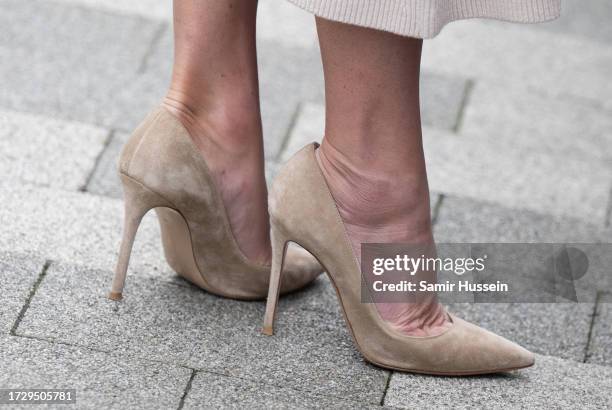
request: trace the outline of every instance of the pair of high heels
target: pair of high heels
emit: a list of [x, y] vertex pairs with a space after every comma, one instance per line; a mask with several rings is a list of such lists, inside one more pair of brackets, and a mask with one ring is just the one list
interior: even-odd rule
[[[324, 268], [336, 290], [347, 323], [357, 347], [367, 361], [385, 368], [411, 372], [446, 375], [461, 375], [493, 373], [533, 366], [534, 354], [503, 338], [449, 314], [450, 327], [441, 334], [429, 337], [411, 337], [396, 331], [381, 318], [374, 304], [361, 302], [361, 272], [349, 241], [341, 218], [315, 157], [316, 144], [307, 145], [290, 159], [280, 171], [271, 188], [269, 210], [271, 220], [272, 266], [259, 265], [248, 260], [240, 250], [232, 233], [222, 199], [205, 162], [184, 126], [162, 106], [151, 113], [136, 130], [123, 148], [119, 162], [119, 172], [124, 187], [125, 205], [124, 231], [116, 270], [109, 297], [115, 300], [121, 299], [133, 241], [142, 217], [151, 209], [156, 209], [161, 228], [164, 252], [169, 265], [182, 277], [211, 293], [230, 298], [248, 300], [267, 299], [263, 333], [272, 335], [275, 314], [279, 295], [300, 289], [315, 279]], [[287, 245], [293, 241], [303, 248]]]

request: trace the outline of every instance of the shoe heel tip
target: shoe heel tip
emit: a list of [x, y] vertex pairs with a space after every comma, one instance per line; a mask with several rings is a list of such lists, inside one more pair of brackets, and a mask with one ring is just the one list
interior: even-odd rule
[[270, 326], [264, 326], [262, 329], [262, 333], [266, 335], [271, 336], [274, 334], [273, 328]]
[[122, 300], [122, 293], [120, 292], [110, 292], [108, 295], [109, 300], [118, 301]]

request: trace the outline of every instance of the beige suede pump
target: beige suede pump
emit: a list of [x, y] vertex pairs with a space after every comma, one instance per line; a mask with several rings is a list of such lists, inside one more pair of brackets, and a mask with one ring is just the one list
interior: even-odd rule
[[381, 319], [374, 303], [361, 303], [361, 286], [362, 280], [359, 265], [348, 239], [342, 220], [315, 157], [316, 144], [310, 144], [294, 155], [282, 169], [273, 184], [269, 206], [272, 228], [272, 270], [263, 330], [265, 334], [272, 335], [283, 264], [288, 241], [296, 242], [311, 253], [319, 260], [335, 288], [349, 329], [357, 347], [367, 361], [384, 368], [410, 372], [440, 375], [469, 375], [501, 372], [527, 367], [534, 364], [534, 355], [525, 349], [501, 337], [449, 314], [451, 326], [440, 335], [428, 337], [412, 337], [399, 333]]
[[[248, 260], [240, 250], [231, 230], [222, 199], [205, 162], [183, 125], [166, 108], [160, 107], [151, 113], [136, 130], [123, 148], [119, 162], [119, 173], [124, 187], [125, 209], [124, 231], [117, 265], [109, 296], [113, 300], [121, 300], [133, 241], [142, 218], [151, 208], [156, 210], [161, 228], [164, 251], [168, 263], [180, 276], [207, 291], [224, 297], [247, 300], [265, 299], [270, 277], [270, 266], [259, 265]], [[321, 267], [311, 255], [296, 247], [288, 252], [284, 274], [288, 277], [280, 290], [281, 293], [294, 291], [313, 281], [321, 273]]]

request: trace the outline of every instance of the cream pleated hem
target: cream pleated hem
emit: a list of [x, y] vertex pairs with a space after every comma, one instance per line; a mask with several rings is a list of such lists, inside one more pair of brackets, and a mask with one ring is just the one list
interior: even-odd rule
[[559, 17], [561, 9], [560, 0], [288, 0], [299, 7], [322, 18], [350, 24], [382, 30], [405, 36], [420, 38], [431, 38], [437, 35], [447, 23], [457, 20], [473, 18], [489, 18], [507, 21], [525, 23], [537, 23], [555, 19]]

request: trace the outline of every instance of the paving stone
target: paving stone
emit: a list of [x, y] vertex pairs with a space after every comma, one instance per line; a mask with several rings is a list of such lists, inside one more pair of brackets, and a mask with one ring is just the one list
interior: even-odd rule
[[0, 289], [2, 289], [2, 307], [0, 310], [0, 335], [9, 333], [15, 322], [30, 293], [31, 290], [42, 271], [45, 261], [40, 257], [30, 254], [18, 254], [14, 253], [0, 252]]
[[60, 121], [43, 117], [9, 111], [0, 111], [0, 172], [5, 180], [16, 184], [24, 182], [72, 190], [77, 190], [85, 185], [90, 172], [94, 167], [98, 155], [103, 149], [109, 131], [79, 123]]
[[556, 218], [552, 216], [527, 210], [513, 209], [493, 203], [453, 196], [444, 196], [433, 231], [438, 242], [478, 242], [482, 243], [491, 242], [521, 242], [562, 243], [581, 242], [588, 243], [603, 242], [607, 241], [607, 234], [605, 229], [576, 218]]
[[609, 96], [612, 95], [612, 84], [607, 80], [609, 76], [608, 70], [612, 63], [612, 47], [565, 33], [554, 33], [536, 29], [532, 26], [477, 20], [455, 22], [446, 27], [440, 35], [433, 40], [425, 43], [423, 63], [423, 69], [453, 76], [463, 76], [479, 80], [488, 80], [505, 84], [509, 88], [536, 89], [553, 98], [571, 95], [584, 98], [595, 103], [612, 107]]
[[420, 86], [421, 106], [421, 120], [424, 125], [442, 129], [454, 130], [457, 124], [468, 89], [468, 80], [462, 77], [438, 74], [437, 73], [423, 72], [421, 78]]
[[464, 118], [462, 122], [461, 133], [482, 138], [483, 142], [496, 147], [508, 145], [520, 146], [526, 152], [530, 151], [536, 154], [553, 156], [561, 162], [568, 158], [590, 161], [605, 169], [611, 169], [612, 152], [601, 147], [612, 147], [612, 117], [611, 113], [578, 99], [553, 99], [539, 94], [500, 84], [481, 81], [476, 83], [470, 95]]
[[384, 404], [398, 408], [455, 408], [464, 409], [477, 407], [490, 409], [543, 408], [609, 408], [612, 404], [612, 400], [609, 392], [612, 387], [612, 369], [606, 367], [579, 363], [546, 356], [537, 356], [535, 367], [516, 372], [487, 376], [461, 377], [439, 377], [393, 373]]
[[605, 365], [612, 366], [612, 302], [611, 295], [607, 294], [602, 299], [598, 305], [597, 310], [597, 315], [594, 319], [589, 350], [587, 356], [587, 362]]
[[577, 35], [586, 37], [591, 40], [609, 44], [612, 40], [612, 28], [608, 23], [612, 17], [612, 4], [606, 0], [591, 0], [587, 2], [576, 0], [563, 0], [561, 17], [557, 20], [546, 24], [538, 25], [537, 28], [557, 33]]
[[588, 340], [588, 336], [594, 304], [589, 303], [457, 303], [449, 305], [449, 310], [462, 318], [509, 339], [536, 353], [561, 357], [583, 362]]
[[286, 45], [291, 47], [316, 48], [318, 41], [314, 16], [286, 1], [268, 0], [259, 0], [257, 16], [257, 36], [259, 40], [272, 40]]
[[258, 48], [259, 58], [260, 87], [264, 133], [264, 139], [267, 158], [277, 158], [281, 147], [288, 136], [296, 116], [299, 104], [307, 104], [311, 102], [322, 104], [324, 99], [324, 91], [321, 59], [318, 50], [287, 47], [277, 42], [267, 42]]
[[150, 103], [138, 95], [133, 95], [129, 105], [122, 104], [121, 94], [135, 82], [141, 65], [162, 25], [135, 17], [121, 16], [93, 10], [44, 1], [24, 1], [5, 0], [0, 15], [0, 24], [3, 28], [3, 35], [0, 39], [0, 75], [3, 79], [3, 86], [0, 90], [0, 106], [16, 110], [111, 127], [121, 126], [130, 129], [134, 124], [119, 124], [118, 120], [124, 111], [137, 110]]
[[[20, 252], [33, 252], [49, 259], [69, 261], [73, 263], [112, 270], [115, 264], [121, 237], [123, 213], [123, 205], [121, 201], [83, 193], [74, 193], [46, 188], [39, 188], [30, 186], [12, 187], [0, 184], [0, 195], [3, 205], [0, 209], [0, 218], [3, 228], [0, 232], [0, 250]], [[173, 275], [164, 260], [158, 224], [154, 212], [150, 212], [145, 218], [138, 232], [129, 268], [142, 274], [166, 278]]]
[[535, 151], [530, 148], [500, 140], [493, 144], [488, 143], [489, 136], [467, 135], [458, 136], [431, 128], [424, 128], [424, 147], [427, 164], [430, 189], [441, 193], [498, 203], [510, 208], [525, 209], [556, 216], [578, 218], [596, 224], [603, 224], [606, 218], [606, 208], [610, 190], [609, 169], [603, 168], [600, 163], [572, 157], [563, 158]]
[[306, 392], [282, 386], [272, 386], [261, 383], [205, 372], [199, 372], [194, 378], [191, 389], [185, 400], [184, 409], [199, 409], [204, 405], [211, 408], [238, 408], [261, 409], [285, 409], [289, 408], [312, 409], [328, 408], [335, 409], [358, 408], [381, 408], [374, 405], [368, 405], [364, 403], [347, 401], [342, 398], [337, 398], [324, 395], [311, 395]]
[[53, 0], [51, 1], [65, 3], [69, 5], [78, 5], [87, 7], [89, 9], [98, 9], [120, 14], [135, 15], [151, 19], [170, 20], [172, 17], [172, 2], [165, 0], [148, 0], [132, 1], [128, 2], [120, 0]]
[[164, 409], [177, 407], [191, 374], [190, 370], [182, 367], [160, 363], [131, 360], [123, 356], [95, 352], [85, 348], [53, 344], [43, 341], [14, 337], [5, 337], [0, 339], [0, 367], [4, 370], [0, 376], [0, 385], [4, 388], [22, 389], [27, 388], [37, 388], [76, 389], [76, 402], [79, 409], [123, 409], [127, 408], [140, 409]]
[[151, 111], [159, 105], [167, 91], [171, 79], [173, 58], [173, 33], [168, 24], [159, 23], [146, 49], [137, 72], [130, 81], [125, 81], [120, 88], [116, 90], [113, 96], [114, 105], [102, 108], [105, 112], [106, 120], [122, 133], [130, 134], [147, 115]]
[[277, 334], [273, 338], [260, 334], [264, 308], [264, 303], [234, 301], [217, 297], [196, 289], [179, 286], [137, 275], [128, 278], [123, 302], [112, 302], [104, 297], [108, 283], [105, 272], [64, 265], [52, 265], [31, 304], [18, 330], [18, 334], [47, 338], [51, 340], [89, 346], [104, 351], [121, 351], [126, 355], [173, 363], [273, 385], [375, 404], [380, 401], [386, 380], [386, 372], [366, 364], [355, 349], [339, 314], [310, 309], [293, 301], [281, 300]]
[[313, 142], [321, 142], [324, 133], [325, 123], [325, 108], [322, 104], [306, 103], [300, 107], [300, 111], [287, 143], [283, 150], [281, 158], [281, 163], [285, 162], [298, 151], [306, 145]]

